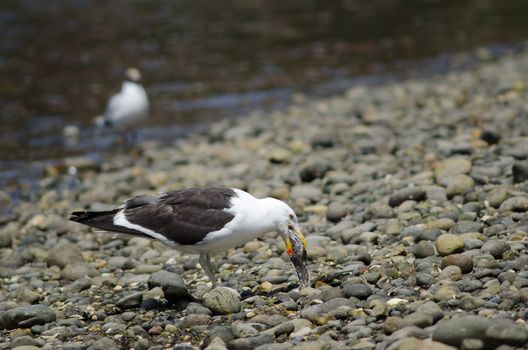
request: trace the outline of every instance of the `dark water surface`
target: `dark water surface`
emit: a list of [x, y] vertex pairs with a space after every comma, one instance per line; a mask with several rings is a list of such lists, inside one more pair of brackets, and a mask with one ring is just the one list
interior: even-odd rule
[[[123, 72], [129, 65], [141, 68], [152, 106], [151, 121], [138, 133], [141, 139], [173, 139], [189, 126], [200, 125], [257, 108], [272, 108], [286, 104], [293, 92], [300, 91], [318, 95], [336, 92], [354, 82], [354, 77], [384, 77], [386, 72], [395, 72], [402, 78], [415, 75], [418, 67], [431, 73], [449, 68], [452, 63], [449, 54], [489, 45], [495, 54], [528, 38], [528, 0], [432, 0], [256, 1], [238, 0], [216, 1], [194, 0], [169, 1], [149, 0], [115, 1], [91, 0], [21, 1], [0, 1], [0, 186], [15, 185], [22, 179], [37, 179], [45, 164], [72, 155], [98, 156], [112, 149], [113, 139], [107, 135], [93, 136], [93, 116], [103, 113], [108, 97], [119, 89]], [[64, 125], [81, 126], [81, 142], [75, 145], [66, 144], [61, 135]]]

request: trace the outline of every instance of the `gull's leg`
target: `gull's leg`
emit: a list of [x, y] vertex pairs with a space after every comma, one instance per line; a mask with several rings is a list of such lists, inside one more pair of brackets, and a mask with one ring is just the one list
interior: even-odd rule
[[210, 255], [207, 253], [200, 253], [199, 258], [199, 262], [202, 268], [212, 283], [213, 289], [216, 285], [217, 280], [214, 272], [214, 268], [212, 264], [210, 259]]

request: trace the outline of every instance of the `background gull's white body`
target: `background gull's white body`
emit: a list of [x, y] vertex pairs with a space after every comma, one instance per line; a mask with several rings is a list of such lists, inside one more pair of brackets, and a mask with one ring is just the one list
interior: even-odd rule
[[126, 130], [138, 124], [148, 116], [149, 107], [149, 103], [147, 95], [142, 85], [136, 82], [130, 81], [125, 81], [122, 85], [121, 91], [117, 94], [111, 97], [104, 115], [104, 118], [106, 122], [118, 130]]

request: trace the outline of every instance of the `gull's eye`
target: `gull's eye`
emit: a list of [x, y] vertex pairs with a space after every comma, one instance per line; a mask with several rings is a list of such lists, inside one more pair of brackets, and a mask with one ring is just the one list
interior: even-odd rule
[[291, 220], [295, 219], [294, 218], [293, 214], [289, 214], [289, 219]]

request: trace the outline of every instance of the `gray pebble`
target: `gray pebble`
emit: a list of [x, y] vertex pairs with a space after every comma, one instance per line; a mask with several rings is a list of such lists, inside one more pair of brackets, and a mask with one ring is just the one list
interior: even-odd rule
[[39, 305], [22, 306], [11, 309], [0, 313], [0, 326], [2, 329], [29, 328], [35, 325], [40, 325], [55, 321], [56, 317], [55, 313], [47, 306], [38, 304]]
[[505, 252], [511, 249], [508, 243], [502, 240], [488, 240], [482, 245], [481, 249], [480, 249], [482, 253], [486, 254], [490, 254], [495, 258], [502, 258], [504, 252]]
[[486, 330], [494, 323], [492, 321], [482, 317], [469, 315], [471, 316], [464, 316], [439, 322], [433, 332], [433, 340], [435, 340], [449, 345], [460, 346], [463, 340], [469, 338], [481, 339], [481, 340], [485, 339]]
[[411, 253], [417, 258], [423, 258], [434, 255], [435, 254], [434, 247], [430, 242], [426, 241], [420, 241], [412, 248]]
[[135, 292], [120, 299], [116, 302], [116, 306], [117, 306], [122, 309], [128, 309], [135, 308], [139, 306], [143, 300], [143, 293], [141, 292]]
[[373, 293], [372, 289], [368, 286], [363, 284], [345, 284], [342, 289], [344, 294], [347, 298], [351, 297], [355, 297], [359, 299], [365, 299], [369, 297]]
[[[52, 249], [48, 254], [47, 264], [50, 266], [56, 265], [62, 268], [69, 264], [83, 264], [84, 262], [83, 256], [82, 252], [78, 246], [68, 241], [62, 241]], [[72, 279], [74, 280], [78, 278]]]
[[427, 195], [426, 191], [421, 188], [415, 187], [409, 187], [411, 188], [406, 188], [398, 191], [392, 194], [389, 199], [389, 204], [391, 207], [395, 207], [407, 200], [422, 201], [426, 199]]

